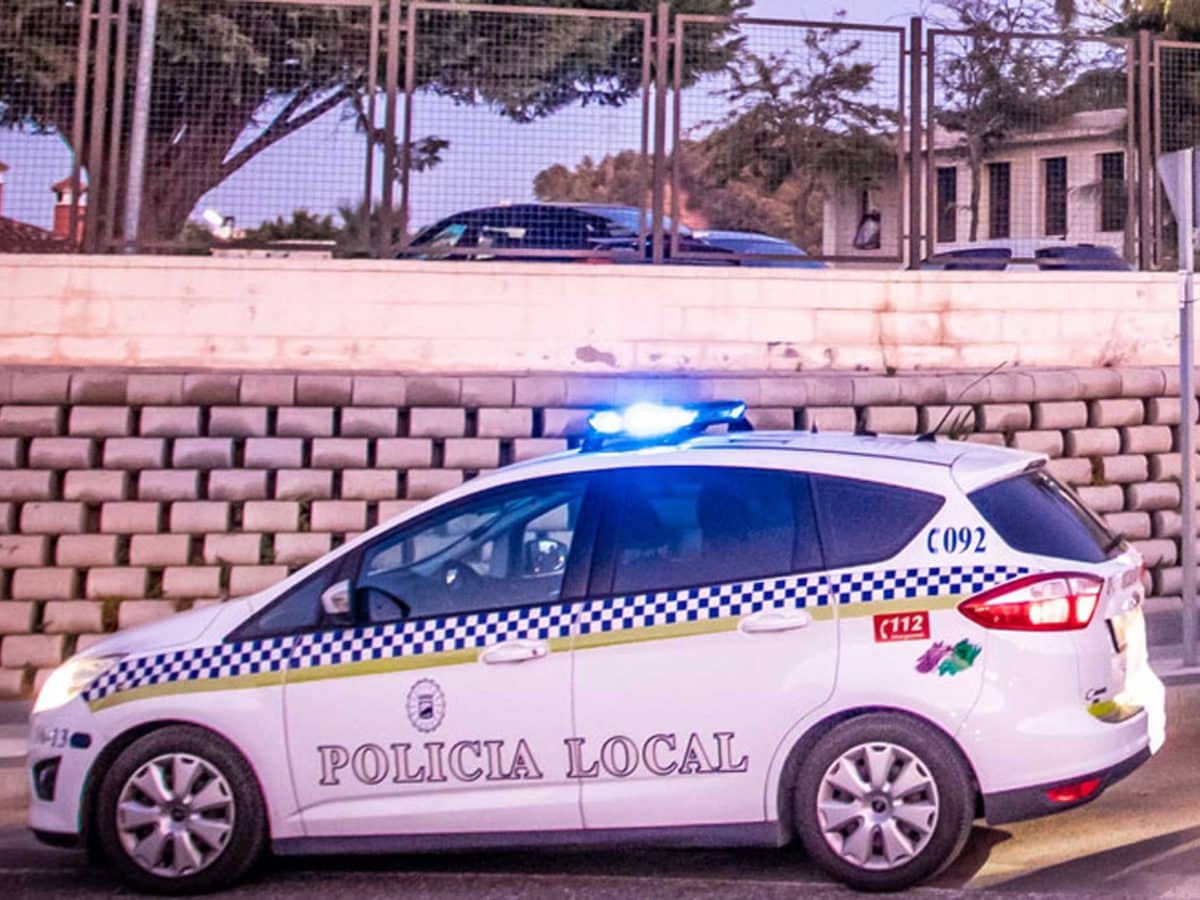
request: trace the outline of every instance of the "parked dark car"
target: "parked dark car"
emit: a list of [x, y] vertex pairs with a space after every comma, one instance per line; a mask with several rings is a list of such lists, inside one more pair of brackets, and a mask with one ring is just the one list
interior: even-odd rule
[[[693, 237], [710, 245], [741, 255], [740, 265], [750, 267], [827, 269], [825, 264], [809, 257], [804, 250], [785, 240], [756, 232], [717, 230], [693, 231]], [[777, 258], [753, 258], [757, 256]]]
[[1131, 271], [1132, 267], [1116, 250], [1108, 246], [1087, 243], [998, 241], [988, 241], [947, 249], [923, 261], [922, 269], [970, 271], [1038, 270], [1043, 271]]
[[[633, 207], [587, 203], [541, 204], [528, 203], [494, 206], [458, 212], [420, 231], [408, 251], [423, 258], [508, 259], [540, 261], [605, 261], [635, 263], [649, 260], [652, 256], [650, 217]], [[689, 229], [680, 226], [679, 249], [688, 259], [678, 261], [693, 264], [737, 264], [730, 252], [695, 239]], [[639, 219], [644, 221], [642, 246], [639, 248]], [[664, 249], [667, 256], [672, 254], [669, 238]], [[669, 237], [671, 221], [667, 219], [664, 227]], [[568, 255], [558, 256], [554, 251], [569, 251]]]

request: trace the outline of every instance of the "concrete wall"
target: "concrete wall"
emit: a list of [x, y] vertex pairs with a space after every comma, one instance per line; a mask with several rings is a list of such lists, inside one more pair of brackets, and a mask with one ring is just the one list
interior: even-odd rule
[[1053, 469], [1141, 550], [1152, 569], [1151, 640], [1163, 640], [1156, 623], [1178, 624], [1179, 461], [1174, 434], [1179, 415], [1177, 380], [1171, 367], [1006, 371], [971, 387], [973, 376], [778, 375], [637, 378], [550, 374], [515, 376], [430, 376], [182, 371], [148, 373], [106, 369], [0, 369], [0, 694], [28, 693], [60, 661], [108, 631], [265, 587], [352, 535], [482, 471], [566, 447], [591, 407], [636, 399], [745, 398], [758, 427], [851, 430], [857, 422], [877, 432], [911, 434], [941, 420], [947, 400], [962, 396], [968, 439], [1047, 452]]
[[19, 256], [0, 256], [0, 363], [111, 366], [445, 372], [788, 372], [833, 369], [987, 368], [995, 364], [1088, 366], [1171, 363], [1176, 353], [1176, 286], [1171, 274], [1113, 273], [999, 273], [608, 266], [480, 263]]

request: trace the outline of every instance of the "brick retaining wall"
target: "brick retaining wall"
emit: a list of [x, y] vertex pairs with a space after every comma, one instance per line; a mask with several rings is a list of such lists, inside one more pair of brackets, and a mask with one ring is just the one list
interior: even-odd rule
[[[62, 659], [112, 630], [263, 588], [353, 535], [484, 470], [565, 448], [593, 406], [639, 399], [745, 398], [757, 427], [850, 430], [858, 423], [881, 433], [914, 433], [932, 426], [975, 375], [623, 377], [567, 375], [438, 376], [26, 370], [0, 370], [0, 696], [27, 693]], [[966, 439], [1046, 452], [1054, 471], [1143, 552], [1152, 571], [1150, 611], [1167, 616], [1178, 610], [1179, 468], [1175, 430], [1179, 420], [1178, 374], [1168, 367], [1006, 371], [990, 377], [964, 394]]]

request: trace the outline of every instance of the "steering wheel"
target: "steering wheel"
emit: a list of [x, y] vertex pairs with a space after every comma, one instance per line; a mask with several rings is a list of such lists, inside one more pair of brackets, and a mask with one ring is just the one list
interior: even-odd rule
[[456, 562], [451, 562], [443, 565], [438, 577], [440, 582], [447, 590], [457, 592], [467, 590], [478, 587], [481, 577], [468, 565]]

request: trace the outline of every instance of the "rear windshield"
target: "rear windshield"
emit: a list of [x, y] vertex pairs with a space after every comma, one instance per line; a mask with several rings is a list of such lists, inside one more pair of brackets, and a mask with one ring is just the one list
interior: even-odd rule
[[970, 493], [969, 499], [1005, 542], [1018, 551], [1088, 563], [1098, 563], [1117, 555], [1121, 542], [1063, 485], [1041, 468], [1002, 481]]

